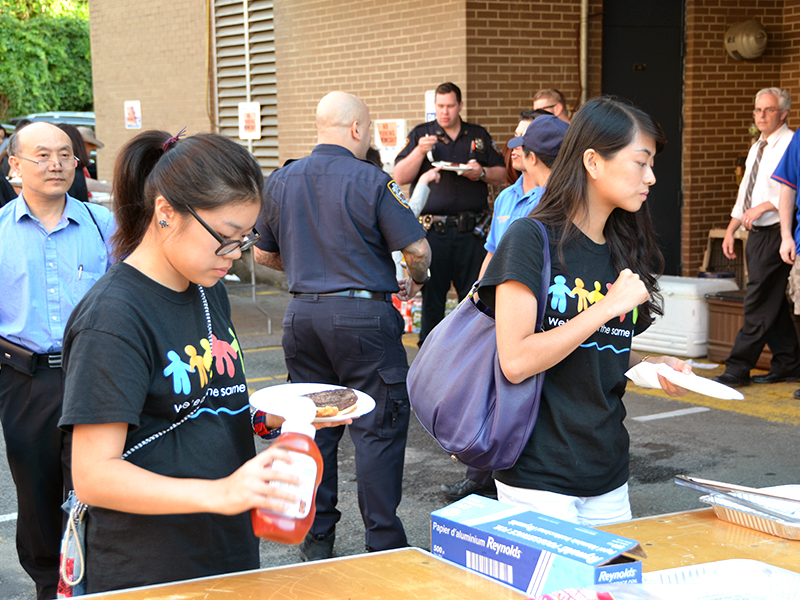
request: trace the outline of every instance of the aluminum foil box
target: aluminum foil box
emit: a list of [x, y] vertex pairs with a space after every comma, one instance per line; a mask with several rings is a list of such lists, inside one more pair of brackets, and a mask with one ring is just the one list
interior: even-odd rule
[[642, 562], [623, 554], [643, 555], [638, 542], [595, 529], [574, 524], [476, 495], [472, 495], [431, 514], [431, 551], [438, 556], [507, 584], [531, 596], [569, 588], [583, 587], [603, 583], [642, 583]]

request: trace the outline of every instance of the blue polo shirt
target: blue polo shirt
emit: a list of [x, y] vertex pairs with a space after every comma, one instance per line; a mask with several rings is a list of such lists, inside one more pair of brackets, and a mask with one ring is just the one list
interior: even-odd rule
[[537, 186], [533, 188], [526, 194], [523, 190], [523, 177], [519, 177], [515, 183], [505, 188], [498, 196], [495, 201], [491, 227], [484, 248], [489, 252], [494, 253], [501, 238], [512, 222], [519, 218], [527, 216], [538, 203], [545, 189]]
[[310, 156], [292, 162], [271, 174], [265, 182], [265, 204], [255, 229], [264, 237], [256, 245], [266, 252], [279, 252], [292, 293], [325, 293], [351, 289], [363, 289], [378, 292], [395, 292], [399, 290], [391, 253], [425, 237], [425, 232], [409, 207], [398, 185], [383, 171], [372, 163], [358, 159], [347, 149], [339, 145], [322, 144], [315, 147]]
[[[771, 177], [775, 180], [797, 191], [800, 166], [800, 135], [794, 135], [778, 165]], [[795, 239], [796, 245], [800, 250], [800, 222], [795, 228]], [[796, 205], [800, 211], [800, 195], [796, 199]]]
[[83, 203], [67, 195], [65, 207], [60, 220], [51, 232], [47, 232], [37, 218], [32, 215], [21, 193], [17, 198], [0, 209], [0, 311], [0, 336], [38, 353], [53, 353], [61, 351], [64, 329], [73, 309], [93, 284], [105, 273], [109, 266], [110, 238], [115, 228], [113, 216], [105, 207]]

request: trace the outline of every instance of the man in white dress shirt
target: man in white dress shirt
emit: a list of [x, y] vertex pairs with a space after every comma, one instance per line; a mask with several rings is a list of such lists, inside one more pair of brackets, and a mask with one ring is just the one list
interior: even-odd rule
[[[741, 225], [749, 231], [745, 256], [748, 268], [748, 281], [744, 304], [744, 323], [737, 335], [723, 374], [713, 379], [730, 386], [743, 386], [751, 383], [771, 383], [800, 380], [800, 349], [785, 292], [790, 266], [782, 261], [779, 252], [781, 240], [778, 206], [781, 185], [771, 177], [794, 134], [786, 125], [791, 99], [788, 92], [775, 87], [759, 90], [755, 97], [754, 122], [761, 134], [748, 153], [745, 172], [722, 246], [724, 254], [730, 259], [736, 258], [733, 235]], [[773, 354], [770, 371], [767, 375], [750, 378], [750, 371], [755, 365], [766, 343]]]

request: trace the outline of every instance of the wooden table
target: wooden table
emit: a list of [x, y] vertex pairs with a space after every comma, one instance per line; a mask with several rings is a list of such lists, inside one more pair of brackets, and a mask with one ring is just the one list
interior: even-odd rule
[[421, 549], [410, 548], [260, 570], [243, 573], [87, 596], [87, 598], [107, 598], [115, 600], [162, 600], [169, 598], [216, 600], [406, 600], [462, 600], [466, 598], [476, 598], [498, 600], [519, 600], [526, 595], [436, 557]]
[[644, 572], [730, 559], [751, 559], [800, 573], [800, 541], [784, 539], [719, 520], [710, 508], [638, 519], [622, 523], [600, 527], [606, 531], [639, 541], [647, 556], [642, 562]]

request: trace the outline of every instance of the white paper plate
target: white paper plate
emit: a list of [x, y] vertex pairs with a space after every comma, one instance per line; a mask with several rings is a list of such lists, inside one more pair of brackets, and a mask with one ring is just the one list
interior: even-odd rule
[[[259, 410], [285, 418], [288, 406], [299, 397], [311, 393], [339, 389], [347, 389], [340, 386], [315, 383], [292, 383], [263, 388], [253, 393], [250, 397], [250, 404]], [[375, 402], [372, 397], [358, 390], [353, 390], [357, 397], [356, 407], [354, 411], [343, 415], [337, 415], [330, 417], [319, 417], [314, 419], [314, 423], [337, 422], [359, 417], [372, 411], [375, 407]]]
[[721, 399], [734, 400], [744, 400], [743, 394], [733, 388], [707, 378], [701, 377], [693, 373], [688, 375], [668, 367], [658, 369], [658, 373], [664, 377], [669, 381], [688, 390], [708, 396]]
[[[642, 578], [645, 586], [662, 584], [691, 586], [683, 590], [676, 588], [672, 594], [663, 596], [665, 598], [689, 598], [700, 600], [800, 600], [800, 574], [773, 566], [762, 562], [748, 559], [730, 559], [720, 561], [645, 573]], [[653, 587], [653, 591], [661, 589]]]
[[448, 162], [440, 161], [431, 163], [434, 168], [438, 167], [445, 171], [451, 171], [455, 172], [459, 175], [472, 168], [470, 165], [464, 164], [452, 164]]
[[675, 370], [666, 365], [647, 362], [641, 362], [627, 371], [625, 375], [638, 386], [648, 388], [661, 389], [658, 379], [659, 374], [663, 376], [668, 380], [677, 385], [691, 391], [712, 397], [729, 400], [743, 400], [744, 396], [735, 389], [709, 379], [692, 374], [688, 375]]

